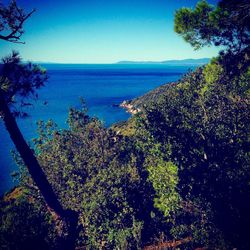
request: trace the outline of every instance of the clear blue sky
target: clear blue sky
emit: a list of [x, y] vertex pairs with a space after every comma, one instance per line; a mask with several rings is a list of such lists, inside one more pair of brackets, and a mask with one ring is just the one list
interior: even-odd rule
[[[199, 51], [194, 51], [190, 45], [185, 43], [181, 37], [174, 33], [173, 28], [174, 12], [182, 6], [194, 7], [197, 1], [193, 0], [38, 0], [34, 1], [26, 0], [17, 0], [18, 4], [28, 11], [34, 8], [37, 10], [33, 15], [25, 24], [25, 33], [22, 40], [27, 43], [23, 45], [11, 44], [0, 40], [0, 55], [1, 57], [11, 52], [12, 49], [18, 50], [21, 54], [24, 60], [51, 62], [72, 63], [110, 63], [122, 60], [148, 60], [157, 61], [169, 59], [177, 59], [211, 57], [216, 55], [218, 50], [214, 48], [205, 48]], [[209, 2], [215, 4], [217, 0], [210, 0]]]

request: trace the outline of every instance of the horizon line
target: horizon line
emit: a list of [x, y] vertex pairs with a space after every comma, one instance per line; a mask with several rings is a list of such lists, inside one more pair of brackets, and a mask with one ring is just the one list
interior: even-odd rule
[[175, 59], [168, 59], [159, 61], [149, 60], [121, 60], [113, 62], [55, 62], [57, 61], [52, 62], [36, 60], [24, 60], [24, 62], [29, 62], [43, 64], [117, 64], [136, 63], [141, 64], [146, 63], [144, 64], [150, 63], [157, 64], [163, 64], [167, 62], [175, 61], [179, 61], [192, 60], [205, 60], [209, 59], [209, 60], [213, 57], [203, 57], [199, 58], [193, 58]]

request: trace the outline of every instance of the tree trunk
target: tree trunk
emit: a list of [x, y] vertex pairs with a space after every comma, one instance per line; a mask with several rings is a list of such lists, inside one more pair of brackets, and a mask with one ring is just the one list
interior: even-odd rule
[[69, 210], [64, 210], [61, 205], [56, 196], [45, 174], [39, 164], [35, 156], [25, 140], [17, 124], [15, 119], [12, 114], [0, 90], [0, 116], [3, 120], [6, 128], [10, 136], [26, 166], [31, 176], [44, 198], [48, 206], [55, 211], [56, 214], [67, 223], [68, 227], [68, 231], [69, 239], [64, 244], [63, 249], [73, 249], [76, 231], [78, 217], [76, 212]]
[[32, 178], [39, 189], [49, 207], [53, 209], [59, 216], [63, 216], [63, 209], [58, 200], [54, 192], [38, 162], [32, 151], [26, 142], [9, 108], [4, 99], [0, 96], [0, 112], [6, 128], [22, 159], [27, 167]]

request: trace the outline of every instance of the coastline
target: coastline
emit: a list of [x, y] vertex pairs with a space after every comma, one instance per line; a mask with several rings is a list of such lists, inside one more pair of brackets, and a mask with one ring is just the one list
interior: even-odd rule
[[131, 102], [132, 101], [124, 100], [119, 106], [124, 109], [127, 111], [125, 112], [132, 114], [130, 115], [134, 115], [137, 114], [141, 112], [141, 109], [137, 108], [131, 104]]

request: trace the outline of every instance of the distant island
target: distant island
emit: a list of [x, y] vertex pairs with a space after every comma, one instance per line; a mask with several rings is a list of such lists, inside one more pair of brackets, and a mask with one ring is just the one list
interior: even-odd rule
[[200, 65], [207, 64], [210, 60], [210, 58], [201, 58], [199, 59], [190, 59], [174, 60], [158, 61], [160, 62], [150, 61], [120, 61], [116, 63], [118, 64], [159, 64], [176, 65]]

